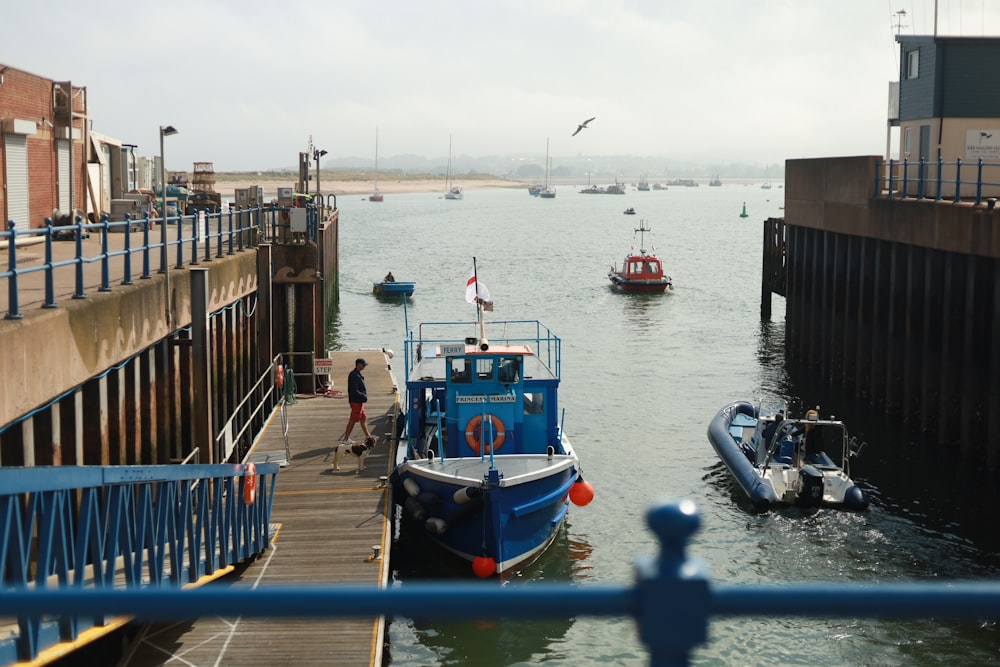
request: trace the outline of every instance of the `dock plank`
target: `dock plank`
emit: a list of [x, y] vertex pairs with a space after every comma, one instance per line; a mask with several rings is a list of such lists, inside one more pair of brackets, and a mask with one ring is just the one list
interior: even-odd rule
[[[398, 388], [387, 358], [380, 352], [334, 351], [334, 388], [346, 392], [347, 375], [360, 355], [370, 363], [365, 372], [369, 398], [366, 408], [370, 429], [380, 442], [366, 460], [366, 470], [356, 471], [355, 459], [341, 461], [339, 472], [332, 469], [334, 451], [351, 412], [345, 395], [300, 395], [287, 405], [289, 462], [278, 473], [271, 520], [278, 528], [271, 547], [249, 565], [211, 585], [244, 587], [327, 583], [388, 585], [392, 513], [390, 491], [379, 479], [390, 473], [394, 452], [392, 437], [399, 408]], [[205, 617], [168, 625], [148, 625], [132, 644], [130, 657], [120, 664], [135, 667], [170, 664], [196, 666], [226, 664], [263, 665], [273, 664], [376, 666], [382, 665], [385, 619], [281, 619]], [[285, 448], [280, 417], [274, 416], [257, 444], [254, 451], [283, 452]], [[382, 559], [371, 560], [374, 545], [381, 545]], [[351, 437], [360, 441], [361, 428], [357, 425]]]

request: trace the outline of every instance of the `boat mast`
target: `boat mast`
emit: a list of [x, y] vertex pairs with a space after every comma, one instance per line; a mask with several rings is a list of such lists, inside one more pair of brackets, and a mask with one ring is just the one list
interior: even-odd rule
[[378, 190], [378, 130], [378, 126], [376, 126], [375, 149], [375, 189], [376, 193]]
[[486, 351], [489, 346], [489, 342], [485, 333], [485, 324], [482, 315], [482, 300], [479, 296], [478, 275], [477, 266], [475, 257], [473, 257], [473, 267], [475, 295], [475, 301], [477, 309], [477, 322], [480, 334], [479, 346], [482, 351]]
[[647, 231], [651, 231], [651, 228], [647, 227], [644, 220], [640, 220], [640, 227], [635, 229], [633, 231], [640, 234], [640, 254], [644, 255], [646, 254], [646, 250], [644, 246], [644, 233]]

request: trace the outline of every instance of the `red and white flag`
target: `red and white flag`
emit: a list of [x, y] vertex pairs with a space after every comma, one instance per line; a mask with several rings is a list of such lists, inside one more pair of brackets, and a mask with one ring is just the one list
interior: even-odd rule
[[476, 276], [475, 267], [471, 271], [467, 281], [466, 292], [466, 301], [469, 303], [479, 303], [483, 305], [484, 309], [492, 311], [492, 303], [490, 300], [490, 294], [488, 288], [480, 281], [476, 281]]

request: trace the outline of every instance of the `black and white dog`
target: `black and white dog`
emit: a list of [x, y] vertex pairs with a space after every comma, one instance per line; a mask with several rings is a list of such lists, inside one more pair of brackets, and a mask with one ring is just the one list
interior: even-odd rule
[[377, 444], [377, 439], [373, 436], [365, 439], [363, 443], [348, 444], [344, 443], [339, 444], [336, 448], [332, 464], [334, 470], [340, 470], [339, 464], [342, 458], [346, 456], [352, 456], [357, 458], [357, 470], [360, 471], [365, 469], [364, 461]]

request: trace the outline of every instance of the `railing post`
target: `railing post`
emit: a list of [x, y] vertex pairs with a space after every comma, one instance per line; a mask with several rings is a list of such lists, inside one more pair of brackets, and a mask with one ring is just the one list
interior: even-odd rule
[[18, 275], [16, 259], [16, 236], [15, 229], [16, 223], [12, 220], [8, 220], [7, 226], [8, 234], [8, 263], [9, 271], [11, 275], [8, 279], [8, 290], [9, 308], [5, 319], [22, 319], [23, 317], [19, 311], [18, 290]]
[[943, 197], [943, 188], [942, 184], [943, 172], [943, 162], [941, 156], [939, 155], [937, 163], [937, 190], [935, 200], [940, 201]]
[[174, 268], [181, 269], [184, 267], [184, 263], [183, 256], [184, 258], [183, 248], [184, 244], [183, 231], [184, 216], [179, 214], [177, 217], [176, 229], [178, 230], [177, 235], [177, 262]]
[[908, 158], [905, 158], [903, 162], [903, 177], [901, 195], [900, 197], [901, 199], [908, 196], [908, 182], [909, 178], [908, 174], [909, 162]]
[[83, 242], [84, 227], [82, 223], [83, 218], [80, 216], [76, 216], [75, 242], [76, 246], [75, 265], [75, 278], [76, 290], [72, 298], [75, 299], [81, 299], [86, 298], [84, 286], [84, 265]]
[[199, 264], [200, 259], [199, 258], [199, 241], [201, 233], [200, 222], [197, 211], [191, 214], [192, 226], [192, 251], [190, 264], [195, 265]]
[[981, 157], [978, 161], [977, 183], [975, 205], [981, 205], [982, 201], [982, 187], [983, 181], [982, 177], [983, 161]]
[[125, 213], [124, 242], [124, 276], [121, 285], [131, 285], [135, 283], [132, 278], [131, 259], [131, 219], [130, 214]]
[[924, 199], [925, 195], [926, 164], [925, 160], [922, 156], [919, 163], [918, 182], [918, 186], [917, 199]]
[[635, 567], [637, 598], [636, 614], [640, 638], [650, 651], [650, 666], [655, 667], [679, 667], [688, 664], [690, 650], [706, 642], [710, 600], [709, 582], [702, 563], [686, 558], [685, 549], [689, 539], [700, 527], [700, 519], [693, 500], [681, 500], [651, 508], [647, 514], [647, 524], [660, 540], [661, 548], [659, 558], [646, 557], [638, 560]]
[[894, 183], [894, 161], [890, 158], [888, 165], [888, 199], [893, 199]]
[[45, 218], [46, 227], [45, 232], [45, 297], [43, 305], [43, 309], [51, 309], [59, 307], [55, 298], [54, 289], [53, 244], [53, 235], [52, 222], [51, 218]]
[[99, 289], [100, 292], [108, 292], [112, 289], [110, 285], [109, 244], [109, 221], [107, 213], [102, 215], [100, 231], [101, 233], [101, 285]]
[[[223, 258], [224, 234], [224, 222], [223, 213], [220, 208], [218, 213], [217, 224], [217, 232], [216, 236], [217, 240], [217, 251], [216, 258]], [[231, 221], [231, 206], [228, 213]]]
[[[228, 221], [228, 237], [227, 241], [228, 249], [228, 255], [234, 255], [234, 213], [232, 205], [229, 210]], [[238, 210], [242, 212], [242, 207]], [[243, 220], [241, 216], [239, 220]]]
[[143, 267], [141, 279], [151, 279], [150, 268], [150, 247], [149, 240], [151, 223], [148, 209], [144, 215], [143, 234]]
[[956, 176], [955, 181], [956, 185], [955, 196], [953, 202], [957, 203], [961, 201], [961, 178], [960, 174], [961, 170], [961, 159], [960, 157], [956, 159]]

